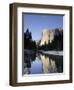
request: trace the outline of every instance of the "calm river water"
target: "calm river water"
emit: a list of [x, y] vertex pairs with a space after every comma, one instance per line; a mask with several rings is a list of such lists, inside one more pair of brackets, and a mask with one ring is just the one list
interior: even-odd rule
[[22, 67], [22, 72], [23, 76], [25, 74], [42, 74], [55, 73], [62, 73], [63, 71], [63, 56], [59, 56], [55, 55], [57, 56], [53, 55], [45, 55], [40, 53], [28, 54], [24, 53], [24, 61]]

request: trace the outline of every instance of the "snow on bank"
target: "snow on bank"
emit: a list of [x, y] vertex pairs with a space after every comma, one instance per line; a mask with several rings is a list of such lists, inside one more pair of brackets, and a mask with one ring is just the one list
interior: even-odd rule
[[44, 54], [56, 55], [63, 56], [63, 51], [41, 51], [43, 50], [39, 51]]
[[[56, 55], [63, 56], [63, 51], [49, 51], [39, 50], [37, 51], [43, 54], [52, 55]], [[24, 49], [24, 52], [28, 54], [34, 54], [35, 52], [36, 51]]]

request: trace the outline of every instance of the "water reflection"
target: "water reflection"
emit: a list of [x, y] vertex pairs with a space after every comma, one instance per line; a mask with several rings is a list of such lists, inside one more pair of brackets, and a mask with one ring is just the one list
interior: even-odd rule
[[46, 73], [44, 74], [51, 73], [62, 73], [63, 71], [63, 56], [56, 56], [50, 55], [46, 55], [39, 53], [32, 53], [30, 54], [24, 53], [24, 60], [23, 67], [22, 72], [23, 70], [23, 74], [41, 74]]
[[56, 66], [55, 61], [50, 58], [49, 57], [44, 55], [40, 55], [40, 57], [42, 61], [43, 72], [46, 73], [58, 72], [57, 71], [57, 70]]

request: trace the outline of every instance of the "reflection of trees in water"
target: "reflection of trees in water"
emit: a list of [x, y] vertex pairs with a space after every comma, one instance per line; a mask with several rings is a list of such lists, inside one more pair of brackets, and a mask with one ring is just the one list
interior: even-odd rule
[[25, 62], [24, 69], [24, 74], [30, 74], [31, 73], [30, 70], [31, 66], [31, 62], [33, 62], [34, 61], [36, 57], [36, 53], [30, 54], [24, 53], [24, 64]]
[[30, 54], [24, 53], [24, 64], [25, 62], [24, 67], [24, 74], [31, 74], [31, 66], [32, 62], [36, 60], [36, 55], [39, 61], [40, 59], [42, 63], [42, 72], [45, 73], [62, 73], [63, 71], [63, 56], [58, 56], [48, 55], [44, 55], [37, 53], [35, 53], [31, 54], [33, 53]]
[[57, 68], [57, 72], [62, 73], [63, 71], [63, 56], [57, 56], [56, 58], [55, 56], [55, 61]]

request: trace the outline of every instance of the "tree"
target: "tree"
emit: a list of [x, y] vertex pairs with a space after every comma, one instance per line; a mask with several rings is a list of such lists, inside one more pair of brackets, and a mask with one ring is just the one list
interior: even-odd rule
[[29, 50], [34, 49], [36, 49], [36, 42], [32, 40], [32, 36], [31, 31], [30, 33], [28, 28], [24, 34], [24, 49], [31, 49]]
[[28, 28], [24, 34], [24, 48], [26, 49], [30, 49], [30, 46], [32, 38], [31, 31], [30, 33]]

